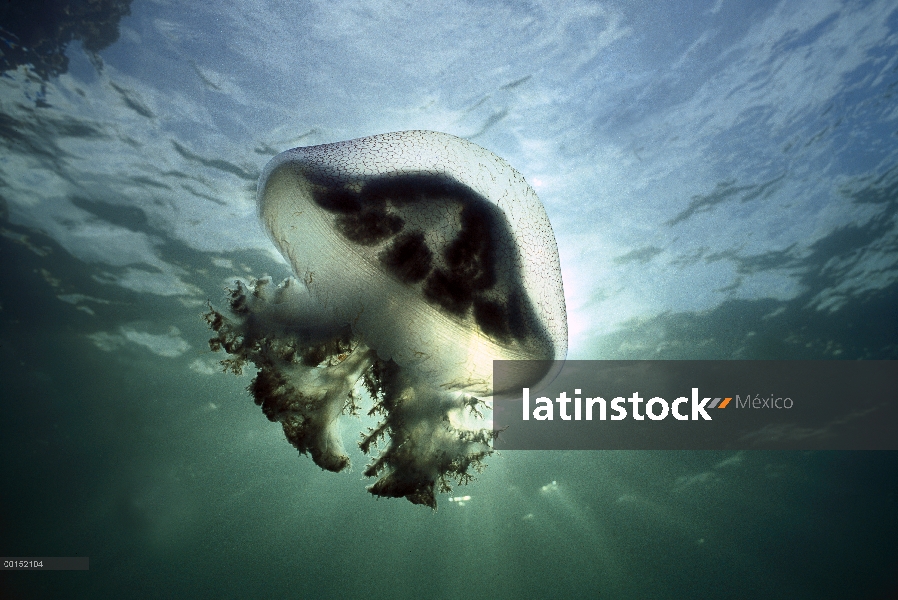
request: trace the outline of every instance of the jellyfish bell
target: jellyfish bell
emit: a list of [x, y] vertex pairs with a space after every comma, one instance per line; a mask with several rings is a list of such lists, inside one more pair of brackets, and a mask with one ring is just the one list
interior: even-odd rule
[[427, 375], [441, 387], [490, 396], [493, 359], [558, 359], [566, 354], [567, 328], [556, 242], [543, 206], [524, 178], [501, 158], [474, 144], [447, 134], [424, 131], [406, 131], [286, 151], [268, 163], [259, 182], [259, 213], [274, 242], [322, 305], [339, 319], [352, 321], [354, 329], [375, 346], [379, 356]]
[[[289, 150], [271, 160], [258, 181], [258, 212], [273, 241], [309, 293], [300, 307], [297, 280], [290, 280], [272, 291], [269, 279], [241, 285], [231, 293], [231, 318], [210, 309], [207, 318], [218, 335], [209, 343], [234, 355], [225, 361], [232, 369], [252, 361], [260, 370], [250, 389], [268, 418], [281, 423], [290, 442], [324, 468], [338, 472], [348, 464], [335, 426], [339, 415], [360, 410], [355, 383], [361, 381], [375, 403], [370, 412], [383, 420], [359, 442], [366, 454], [382, 440], [388, 442], [365, 472], [380, 479], [368, 489], [377, 496], [403, 497], [435, 508], [435, 485], [448, 492], [452, 480], [465, 484], [490, 450], [492, 430], [472, 422], [471, 415], [481, 416], [485, 400], [498, 390], [493, 390], [493, 360], [563, 360], [567, 345], [567, 324], [556, 242], [544, 208], [521, 174], [493, 153], [457, 137], [430, 131], [407, 131]], [[535, 387], [554, 372], [523, 367], [507, 387]]]

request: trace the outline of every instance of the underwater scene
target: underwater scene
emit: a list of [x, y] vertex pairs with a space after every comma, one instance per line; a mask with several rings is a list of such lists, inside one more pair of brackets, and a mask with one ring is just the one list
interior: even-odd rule
[[[87, 557], [89, 569], [0, 572], [0, 598], [307, 598], [898, 599], [898, 450], [496, 450], [491, 417], [494, 360], [898, 361], [898, 6], [890, 0], [811, 0], [355, 2], [339, 1], [11, 0], [0, 12], [0, 557]], [[511, 370], [511, 389], [545, 384], [558, 373]]]

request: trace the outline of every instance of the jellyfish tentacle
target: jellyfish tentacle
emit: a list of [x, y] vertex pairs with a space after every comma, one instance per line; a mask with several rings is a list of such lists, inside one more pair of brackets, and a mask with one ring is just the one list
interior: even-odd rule
[[389, 444], [365, 471], [366, 476], [380, 478], [367, 489], [372, 495], [388, 497], [404, 497], [412, 502], [436, 508], [435, 489], [437, 482], [441, 482], [441, 491], [451, 490], [448, 480], [453, 478], [461, 485], [473, 478], [468, 469], [482, 464], [482, 460], [491, 453], [492, 430], [486, 428], [473, 430], [456, 428], [452, 423], [471, 402], [470, 397], [461, 393], [434, 392], [416, 381], [393, 361], [386, 365], [378, 367], [380, 404], [384, 420], [362, 443], [362, 449], [367, 451], [373, 437], [385, 434], [389, 436]]
[[226, 369], [234, 371], [240, 369], [249, 361], [259, 369], [248, 390], [269, 420], [280, 423], [289, 442], [303, 454], [310, 454], [314, 462], [323, 469], [339, 472], [350, 464], [336, 427], [340, 415], [357, 410], [353, 388], [377, 355], [352, 336], [347, 326], [339, 336], [321, 340], [313, 329], [287, 325], [277, 328], [278, 303], [282, 303], [293, 282], [288, 279], [280, 285], [273, 296], [266, 291], [271, 280], [264, 278], [249, 283], [237, 281], [229, 293], [232, 314], [231, 319], [212, 309], [204, 316], [217, 335], [210, 340], [212, 350], [225, 349], [232, 357], [221, 362]]

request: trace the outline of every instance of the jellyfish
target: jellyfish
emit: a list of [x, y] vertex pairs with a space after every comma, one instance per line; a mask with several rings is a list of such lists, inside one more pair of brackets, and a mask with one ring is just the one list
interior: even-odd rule
[[[219, 312], [210, 305], [205, 318], [214, 332], [209, 347], [229, 353], [221, 364], [237, 374], [250, 363], [258, 370], [248, 390], [269, 420], [280, 423], [289, 443], [323, 469], [339, 473], [350, 464], [341, 435], [342, 422], [365, 409], [378, 423], [360, 432], [359, 448], [372, 457], [363, 474], [376, 480], [367, 490], [375, 496], [401, 498], [436, 509], [436, 492], [450, 492], [453, 484], [466, 484], [483, 468], [495, 435], [487, 416], [493, 394], [493, 360], [563, 360], [567, 350], [567, 320], [556, 240], [543, 205], [521, 174], [492, 152], [455, 136], [431, 131], [404, 131], [285, 151], [269, 161], [260, 178], [257, 195], [259, 215], [275, 246], [290, 264], [295, 276], [275, 285], [269, 277], [236, 282], [228, 297], [229, 311]], [[552, 369], [521, 368], [507, 386], [538, 385]]]

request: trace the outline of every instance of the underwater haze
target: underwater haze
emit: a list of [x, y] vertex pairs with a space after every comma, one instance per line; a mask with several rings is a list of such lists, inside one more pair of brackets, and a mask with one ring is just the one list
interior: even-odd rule
[[521, 172], [544, 205], [558, 243], [572, 359], [898, 360], [898, 8], [892, 0], [458, 2], [72, 1], [36, 12], [27, 0], [15, 0], [0, 11], [0, 555], [9, 557], [89, 556], [89, 571], [0, 572], [0, 598], [653, 598], [885, 599], [898, 597], [898, 452], [566, 452], [506, 451], [489, 456], [473, 482], [437, 496], [438, 510], [366, 492], [365, 457], [353, 442], [366, 419], [343, 430], [352, 467], [338, 475], [324, 471], [285, 441], [281, 426], [266, 420], [247, 390], [254, 373], [224, 374], [202, 314], [226, 305], [226, 289], [238, 279], [292, 274], [257, 216], [256, 187], [267, 161], [284, 150], [406, 130], [442, 131], [482, 146]]

